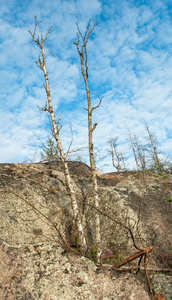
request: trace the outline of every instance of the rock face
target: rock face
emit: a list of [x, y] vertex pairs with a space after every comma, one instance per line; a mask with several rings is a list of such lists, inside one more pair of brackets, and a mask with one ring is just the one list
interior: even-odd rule
[[[0, 256], [1, 260], [0, 279], [0, 299], [8, 300], [15, 299], [40, 299], [44, 300], [65, 299], [150, 299], [144, 272], [140, 275], [129, 273], [123, 273], [103, 267], [97, 267], [95, 263], [87, 258], [81, 257], [73, 252], [66, 252], [59, 243], [58, 229], [63, 236], [66, 242], [72, 246], [77, 246], [76, 233], [69, 196], [65, 186], [65, 181], [62, 167], [60, 162], [42, 164], [0, 164], [0, 211], [1, 215], [0, 232]], [[102, 263], [114, 264], [127, 256], [136, 252], [131, 239], [127, 230], [120, 225], [121, 222], [132, 230], [137, 245], [140, 249], [151, 245], [155, 246], [149, 258], [149, 267], [172, 267], [171, 249], [172, 233], [171, 229], [172, 217], [172, 205], [168, 200], [172, 198], [172, 177], [170, 173], [165, 179], [160, 176], [156, 179], [153, 174], [147, 173], [144, 177], [134, 172], [115, 173], [103, 174], [98, 177], [100, 201], [100, 210], [117, 220], [117, 224], [104, 215], [101, 215], [102, 244], [103, 252]], [[92, 194], [91, 172], [88, 166], [79, 162], [69, 162], [69, 167], [86, 230], [89, 245], [88, 256], [94, 258], [93, 253], [95, 243], [94, 230], [95, 210], [89, 205], [93, 205]], [[165, 299], [171, 299], [171, 276], [157, 274], [151, 276], [152, 286], [156, 294], [163, 294]], [[110, 249], [114, 255], [107, 256]], [[140, 209], [140, 213], [138, 223], [138, 213]]]

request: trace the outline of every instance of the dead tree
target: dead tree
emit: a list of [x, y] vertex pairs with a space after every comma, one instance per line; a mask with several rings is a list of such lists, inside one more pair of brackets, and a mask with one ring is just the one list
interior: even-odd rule
[[146, 166], [145, 151], [145, 146], [144, 146], [140, 144], [138, 139], [136, 135], [134, 133], [134, 140], [133, 138], [134, 144], [135, 148], [136, 146], [137, 152], [137, 157], [139, 158], [137, 158], [140, 164], [140, 167], [142, 171], [146, 171]]
[[[81, 70], [82, 75], [84, 80], [87, 98], [87, 103], [88, 107], [84, 109], [87, 111], [88, 115], [88, 130], [89, 148], [89, 152], [90, 164], [92, 175], [93, 190], [95, 207], [98, 209], [99, 207], [99, 201], [98, 188], [96, 170], [96, 169], [93, 146], [93, 132], [95, 129], [98, 123], [92, 124], [92, 116], [93, 110], [94, 110], [100, 106], [102, 99], [97, 106], [93, 107], [92, 108], [91, 101], [90, 92], [88, 80], [88, 71], [87, 50], [87, 45], [89, 38], [91, 34], [94, 30], [96, 26], [95, 22], [92, 28], [90, 28], [90, 20], [89, 22], [84, 36], [81, 32], [77, 24], [78, 34], [77, 32], [78, 41], [73, 44], [75, 44], [80, 58]], [[98, 210], [96, 213], [96, 236], [97, 258], [99, 263], [101, 252], [102, 252], [101, 247], [100, 221], [100, 218]]]
[[133, 139], [131, 135], [131, 133], [128, 127], [127, 125], [127, 127], [129, 139], [130, 144], [133, 152], [135, 161], [137, 167], [138, 173], [140, 169], [139, 167], [139, 164], [136, 152], [134, 144]]
[[148, 134], [148, 135], [147, 139], [149, 140], [149, 144], [148, 145], [149, 149], [148, 151], [151, 157], [151, 161], [155, 167], [156, 169], [157, 170], [161, 172], [162, 170], [163, 172], [163, 167], [158, 156], [157, 142], [157, 138], [154, 136], [153, 135], [150, 131], [148, 126], [145, 122], [145, 127]]
[[140, 144], [138, 137], [137, 138], [136, 134], [131, 135], [131, 133], [128, 127], [127, 128], [128, 132], [129, 140], [131, 147], [132, 150], [134, 155], [135, 162], [137, 167], [137, 171], [146, 171], [146, 159], [145, 154], [146, 146]]
[[68, 167], [63, 149], [60, 138], [59, 132], [61, 128], [59, 128], [60, 118], [60, 116], [57, 124], [56, 120], [55, 115], [53, 108], [51, 97], [49, 82], [47, 70], [46, 65], [45, 53], [44, 44], [51, 29], [51, 26], [49, 29], [46, 34], [45, 38], [43, 37], [43, 33], [41, 30], [41, 37], [35, 37], [37, 26], [40, 22], [37, 22], [36, 16], [35, 18], [35, 25], [33, 33], [30, 30], [29, 32], [31, 35], [33, 40], [41, 51], [41, 55], [36, 63], [37, 65], [44, 74], [45, 82], [43, 85], [45, 89], [48, 103], [40, 110], [45, 111], [47, 111], [50, 115], [53, 128], [54, 136], [56, 140], [57, 144], [57, 146], [60, 156], [60, 158], [63, 164], [65, 176], [66, 186], [68, 190], [70, 195], [73, 212], [75, 222], [77, 227], [81, 245], [81, 250], [84, 254], [85, 253], [87, 249], [86, 239], [85, 237], [84, 230], [81, 219], [81, 215], [79, 209], [76, 198], [76, 194], [72, 183]]
[[[118, 173], [121, 170], [126, 169], [125, 163], [124, 159], [125, 161], [123, 154], [117, 151], [117, 142], [118, 138], [116, 137], [114, 138], [109, 138], [109, 142], [110, 148], [109, 153], [111, 156], [112, 160], [112, 164], [117, 171]], [[122, 167], [122, 163], [124, 167], [123, 169]], [[115, 159], [116, 157], [116, 161]]]

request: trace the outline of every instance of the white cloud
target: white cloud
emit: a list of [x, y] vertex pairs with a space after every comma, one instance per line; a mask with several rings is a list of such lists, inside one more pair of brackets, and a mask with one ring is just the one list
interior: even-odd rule
[[[84, 82], [80, 70], [79, 57], [73, 41], [76, 41], [76, 21], [83, 33], [89, 19], [97, 21], [98, 25], [88, 43], [89, 82], [93, 105], [97, 105], [99, 98], [103, 97], [103, 102], [99, 109], [94, 111], [93, 122], [100, 121], [94, 133], [94, 144], [102, 156], [106, 153], [108, 137], [118, 135], [122, 150], [127, 149], [126, 141], [126, 122], [132, 131], [140, 136], [144, 133], [143, 124], [144, 120], [150, 124], [154, 134], [159, 136], [161, 147], [165, 151], [170, 149], [171, 142], [170, 131], [172, 124], [170, 111], [172, 102], [171, 75], [172, 60], [170, 52], [171, 33], [172, 29], [167, 5], [162, 1], [153, 2], [149, 5], [126, 1], [105, 3], [104, 1], [92, 0], [86, 1], [82, 0], [70, 1], [51, 0], [46, 2], [41, 0], [34, 0], [18, 5], [13, 0], [1, 6], [0, 33], [1, 42], [0, 50], [2, 71], [0, 69], [1, 82], [0, 109], [1, 161], [22, 161], [35, 154], [34, 145], [35, 137], [32, 131], [36, 131], [41, 139], [45, 141], [47, 135], [46, 131], [41, 131], [42, 127], [46, 129], [46, 114], [38, 110], [37, 105], [41, 107], [45, 105], [46, 97], [45, 91], [43, 86], [44, 80], [43, 72], [37, 68], [35, 62], [39, 56], [39, 50], [33, 42], [27, 30], [33, 31], [34, 27], [33, 11], [43, 22], [37, 26], [45, 32], [52, 25], [52, 29], [45, 44], [48, 71], [53, 105], [58, 116], [61, 110], [63, 127], [61, 131], [62, 141], [66, 151], [70, 140], [70, 131], [67, 125], [72, 121], [74, 134], [74, 149], [87, 145], [87, 116], [82, 107], [86, 107], [86, 96], [84, 88]], [[107, 157], [106, 162], [111, 160]], [[36, 144], [40, 145], [37, 140]]]

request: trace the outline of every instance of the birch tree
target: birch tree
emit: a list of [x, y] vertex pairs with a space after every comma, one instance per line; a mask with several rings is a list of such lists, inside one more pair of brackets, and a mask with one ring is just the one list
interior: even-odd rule
[[82, 253], [85, 253], [87, 249], [86, 238], [85, 239], [84, 229], [82, 223], [81, 216], [77, 202], [76, 198], [76, 194], [72, 183], [68, 167], [60, 138], [59, 132], [61, 128], [59, 128], [60, 120], [60, 116], [58, 122], [56, 122], [55, 114], [54, 111], [52, 103], [50, 89], [48, 76], [46, 64], [44, 44], [51, 29], [51, 26], [49, 29], [46, 34], [45, 38], [43, 37], [43, 33], [41, 30], [41, 37], [37, 36], [36, 38], [35, 34], [36, 36], [37, 25], [41, 22], [37, 22], [36, 16], [35, 18], [35, 25], [33, 33], [30, 30], [29, 33], [31, 34], [33, 42], [35, 42], [38, 47], [41, 51], [41, 55], [36, 63], [37, 65], [43, 73], [44, 75], [45, 83], [42, 85], [44, 86], [47, 98], [47, 102], [45, 106], [40, 110], [45, 111], [47, 111], [50, 115], [55, 139], [57, 143], [57, 147], [60, 155], [60, 158], [64, 168], [64, 172], [65, 176], [66, 186], [69, 192], [73, 211], [73, 215], [75, 220], [81, 245], [81, 249]]
[[[77, 42], [73, 42], [76, 46], [80, 59], [81, 69], [81, 73], [83, 77], [85, 85], [87, 100], [87, 108], [85, 108], [88, 114], [88, 132], [89, 148], [89, 152], [90, 164], [92, 175], [92, 180], [93, 188], [94, 200], [95, 208], [99, 209], [99, 202], [98, 187], [95, 162], [93, 144], [93, 132], [95, 129], [98, 123], [93, 124], [92, 119], [93, 110], [94, 110], [100, 106], [102, 99], [97, 106], [93, 107], [92, 108], [91, 99], [88, 79], [88, 70], [87, 49], [87, 45], [89, 38], [91, 34], [94, 30], [96, 26], [95, 22], [92, 28], [90, 28], [90, 20], [89, 22], [84, 36], [82, 34], [77, 24], [77, 27], [78, 31], [77, 35], [78, 39]], [[101, 243], [100, 222], [100, 216], [98, 211], [96, 211], [96, 239], [97, 255], [97, 259], [99, 263], [101, 252], [102, 252], [101, 247]]]

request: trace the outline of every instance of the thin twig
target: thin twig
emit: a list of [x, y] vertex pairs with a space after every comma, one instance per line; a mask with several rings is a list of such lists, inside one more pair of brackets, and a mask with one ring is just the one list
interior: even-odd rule
[[11, 193], [13, 194], [22, 200], [31, 207], [32, 207], [33, 210], [40, 215], [46, 219], [51, 225], [59, 235], [61, 240], [63, 241], [61, 242], [60, 242], [63, 247], [64, 245], [64, 248], [69, 249], [80, 255], [80, 253], [71, 248], [66, 242], [63, 237], [56, 225], [57, 224], [55, 224], [43, 213], [38, 209], [31, 203], [23, 197], [18, 194], [13, 190], [12, 190], [6, 189], [8, 190], [3, 190], [4, 193]]
[[137, 246], [135, 242], [135, 239], [131, 229], [123, 223], [120, 221], [116, 219], [115, 219], [107, 214], [108, 213], [104, 212], [97, 208], [93, 205], [87, 202], [86, 201], [86, 205], [87, 205], [93, 208], [99, 212], [101, 214], [105, 216], [116, 223], [120, 225], [129, 231], [130, 234], [133, 242], [133, 246], [138, 250], [143, 250], [138, 247]]

